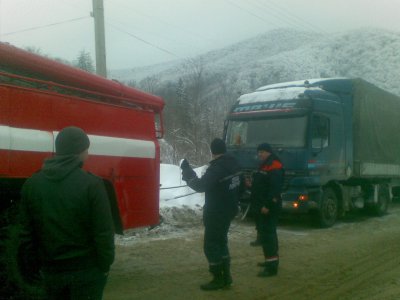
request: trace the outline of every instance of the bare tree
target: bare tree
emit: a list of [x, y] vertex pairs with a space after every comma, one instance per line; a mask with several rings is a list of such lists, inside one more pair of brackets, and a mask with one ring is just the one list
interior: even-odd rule
[[210, 158], [209, 143], [215, 137], [222, 137], [224, 122], [226, 115], [232, 104], [238, 98], [237, 75], [227, 76], [223, 73], [212, 73], [208, 72], [202, 59], [198, 59], [185, 61], [180, 70], [181, 76], [177, 82], [160, 85], [159, 93], [166, 101], [166, 107], [164, 112], [166, 132], [166, 139], [174, 150], [173, 160], [176, 164], [181, 158], [187, 158], [195, 165], [201, 165], [207, 162]]
[[156, 76], [149, 76], [147, 77], [146, 77], [139, 82], [139, 88], [149, 93], [155, 94], [160, 84], [160, 79]]
[[24, 48], [26, 51], [39, 55], [47, 57], [47, 55], [45, 55], [41, 49], [41, 48], [33, 46], [28, 46]]

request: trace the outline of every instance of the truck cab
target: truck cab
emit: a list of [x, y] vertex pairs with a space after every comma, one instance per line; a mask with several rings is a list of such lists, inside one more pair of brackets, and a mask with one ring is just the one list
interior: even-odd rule
[[[251, 177], [252, 172], [257, 169], [258, 165], [256, 149], [259, 144], [267, 142], [272, 146], [274, 153], [282, 160], [285, 171], [285, 180], [284, 191], [282, 195], [284, 211], [292, 213], [312, 213], [322, 227], [328, 227], [334, 224], [337, 218], [351, 207], [356, 206], [354, 198], [358, 200], [358, 196], [345, 196], [349, 194], [365, 193], [366, 187], [362, 192], [353, 173], [353, 162], [352, 81], [348, 79], [337, 78], [335, 79], [317, 79], [264, 86], [251, 93], [240, 96], [232, 108], [226, 120], [224, 134], [227, 146], [228, 152], [237, 158], [243, 169], [245, 176]], [[242, 196], [242, 205], [246, 207], [249, 203], [249, 190]]]

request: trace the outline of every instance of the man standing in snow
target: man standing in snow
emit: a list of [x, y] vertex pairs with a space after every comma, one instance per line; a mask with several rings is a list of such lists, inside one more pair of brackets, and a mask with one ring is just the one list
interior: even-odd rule
[[81, 169], [84, 162], [88, 157], [89, 139], [83, 130], [77, 127], [65, 127], [57, 136], [55, 141], [56, 155], [44, 161], [42, 169], [27, 180], [22, 189], [20, 224], [21, 225], [20, 238], [22, 249], [32, 249], [34, 256], [38, 261], [43, 277], [48, 299], [101, 299], [106, 282], [108, 271], [114, 259], [114, 234], [112, 217], [107, 194], [103, 183], [101, 179]]
[[252, 204], [256, 213], [256, 229], [263, 249], [263, 253], [266, 261], [258, 264], [265, 268], [257, 275], [261, 277], [267, 277], [277, 275], [279, 262], [278, 247], [277, 226], [278, 220], [282, 205], [281, 194], [283, 186], [284, 171], [283, 166], [278, 157], [274, 154], [270, 145], [266, 143], [258, 145], [257, 152], [260, 163], [258, 171], [253, 174], [251, 190]]
[[182, 177], [192, 189], [198, 192], [205, 192], [205, 203], [203, 213], [203, 220], [205, 228], [204, 239], [204, 252], [209, 264], [209, 270], [213, 277], [212, 281], [200, 286], [202, 290], [215, 290], [229, 287], [232, 283], [232, 278], [230, 272], [230, 256], [228, 246], [228, 231], [232, 220], [237, 213], [238, 209], [238, 193], [240, 185], [239, 166], [236, 160], [231, 156], [226, 154], [226, 147], [223, 140], [217, 138], [212, 141], [211, 146], [212, 159], [208, 168], [203, 176], [199, 179], [186, 160], [181, 163]]

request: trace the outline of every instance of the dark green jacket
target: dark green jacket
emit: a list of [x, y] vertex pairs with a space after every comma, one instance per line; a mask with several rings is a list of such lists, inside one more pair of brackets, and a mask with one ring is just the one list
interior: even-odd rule
[[45, 161], [42, 169], [27, 180], [22, 189], [22, 194], [20, 222], [21, 228], [20, 234], [21, 242], [37, 250], [37, 256], [42, 268], [51, 271], [77, 270], [94, 267], [98, 267], [102, 271], [107, 272], [114, 259], [114, 236], [113, 223], [107, 194], [103, 183], [101, 179], [81, 169], [82, 164], [77, 156], [56, 156]]

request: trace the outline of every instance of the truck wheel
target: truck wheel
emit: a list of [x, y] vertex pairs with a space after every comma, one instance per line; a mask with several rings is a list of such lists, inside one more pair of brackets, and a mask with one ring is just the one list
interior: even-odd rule
[[331, 227], [336, 221], [338, 216], [338, 201], [335, 193], [333, 189], [331, 188], [327, 188], [323, 190], [323, 191], [321, 199], [321, 203], [319, 211], [317, 213], [317, 220], [320, 227], [325, 228]]
[[379, 185], [378, 199], [377, 203], [372, 204], [369, 208], [370, 212], [374, 215], [377, 216], [382, 216], [386, 214], [387, 212], [390, 201], [390, 197], [389, 188], [386, 184], [383, 184]]

